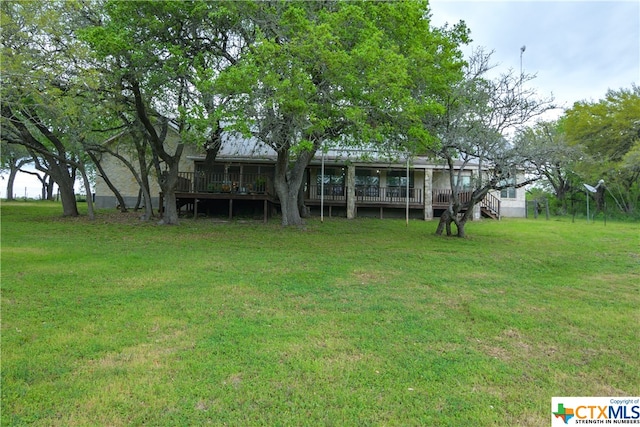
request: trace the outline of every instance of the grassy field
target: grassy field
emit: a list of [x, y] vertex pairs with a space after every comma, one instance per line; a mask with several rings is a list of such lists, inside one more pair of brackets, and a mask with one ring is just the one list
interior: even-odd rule
[[230, 425], [234, 426], [465, 425], [550, 425], [551, 396], [638, 396], [640, 392], [640, 227], [635, 224], [532, 220], [481, 221], [468, 224], [468, 240], [433, 236], [437, 222], [382, 220], [311, 220], [304, 229], [284, 229], [274, 223], [185, 220], [176, 228], [138, 222], [134, 216], [100, 211], [96, 221], [60, 218], [60, 205], [44, 203], [2, 203], [2, 425], [80, 426], [93, 425]]

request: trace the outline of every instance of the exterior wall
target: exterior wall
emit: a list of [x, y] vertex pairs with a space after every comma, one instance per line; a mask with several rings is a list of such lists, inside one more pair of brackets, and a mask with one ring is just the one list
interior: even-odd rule
[[435, 170], [433, 173], [433, 182], [432, 186], [433, 190], [440, 189], [450, 189], [449, 178], [448, 173], [440, 170]]
[[[449, 174], [447, 170], [438, 170], [433, 170], [433, 190], [448, 190], [451, 188]], [[469, 170], [464, 170], [462, 174], [463, 177], [470, 177], [470, 179], [473, 179], [474, 175], [473, 171]]]
[[500, 195], [501, 195], [499, 191], [495, 192], [492, 192], [493, 195], [501, 199], [500, 209], [501, 211], [501, 217], [522, 218], [526, 217], [526, 192], [523, 186], [516, 189], [516, 198], [501, 198]]

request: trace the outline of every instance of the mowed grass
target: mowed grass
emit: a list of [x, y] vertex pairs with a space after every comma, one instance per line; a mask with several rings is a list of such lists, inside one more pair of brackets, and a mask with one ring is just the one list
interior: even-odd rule
[[640, 227], [636, 224], [532, 220], [481, 221], [468, 224], [468, 240], [433, 236], [437, 222], [378, 220], [311, 219], [303, 230], [250, 221], [225, 223], [208, 219], [184, 220], [180, 226], [164, 227], [138, 221], [134, 216], [102, 211], [95, 221], [60, 218], [60, 205], [46, 203], [2, 203], [2, 425], [80, 426], [169, 425], [293, 426], [406, 425], [550, 425], [551, 396], [638, 396], [640, 392]]

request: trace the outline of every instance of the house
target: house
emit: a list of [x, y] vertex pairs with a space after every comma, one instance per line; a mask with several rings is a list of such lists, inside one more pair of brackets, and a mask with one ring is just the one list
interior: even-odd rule
[[[345, 216], [349, 218], [371, 216], [382, 218], [407, 216], [427, 220], [437, 217], [447, 208], [451, 194], [448, 172], [444, 165], [419, 156], [407, 160], [400, 158], [384, 158], [373, 151], [346, 150], [328, 150], [325, 154], [317, 154], [307, 168], [302, 194], [306, 205], [314, 215]], [[180, 211], [204, 215], [227, 215], [231, 217], [240, 212], [265, 218], [278, 208], [278, 201], [273, 188], [276, 154], [271, 148], [254, 141], [227, 135], [212, 167], [205, 166], [205, 151], [193, 146], [185, 147], [179, 170], [179, 182], [176, 195]], [[510, 188], [501, 192], [491, 192], [475, 209], [474, 218], [525, 217], [525, 196], [523, 188]], [[115, 157], [103, 156], [103, 167], [130, 206], [134, 206], [138, 196], [138, 185], [132, 174]], [[100, 208], [116, 207], [116, 200], [102, 178], [97, 177], [95, 203]], [[479, 171], [477, 164], [469, 164], [462, 172], [462, 201]], [[154, 176], [150, 181], [156, 209], [164, 202]], [[175, 144], [177, 140], [175, 134], [168, 144]]]

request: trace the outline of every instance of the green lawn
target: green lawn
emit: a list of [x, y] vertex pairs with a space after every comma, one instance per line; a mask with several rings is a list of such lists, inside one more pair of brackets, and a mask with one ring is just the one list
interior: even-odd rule
[[310, 220], [305, 229], [284, 229], [274, 222], [215, 222], [209, 219], [185, 220], [175, 228], [136, 221], [135, 216], [99, 211], [96, 221], [60, 218], [61, 206], [47, 203], [2, 203], [2, 425], [82, 426], [91, 425], [231, 425], [235, 426], [370, 425], [550, 425], [552, 396], [638, 396], [640, 392], [640, 228], [638, 224], [534, 219], [474, 222], [467, 225], [468, 240], [433, 236], [437, 222], [361, 219]]

